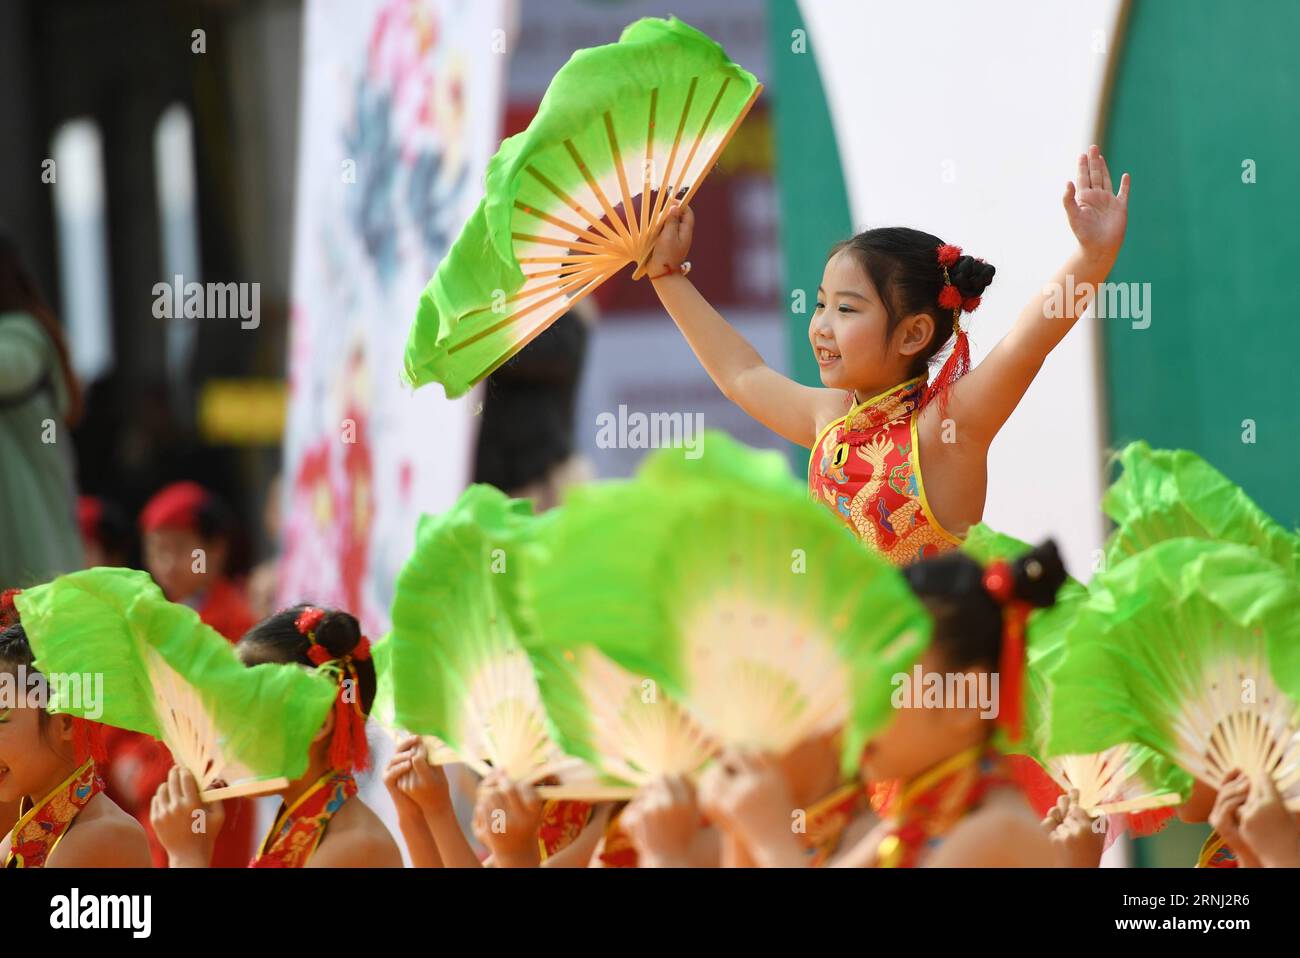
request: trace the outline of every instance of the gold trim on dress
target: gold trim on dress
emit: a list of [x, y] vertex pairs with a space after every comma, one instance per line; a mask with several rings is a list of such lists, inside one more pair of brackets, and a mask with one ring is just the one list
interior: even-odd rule
[[[6, 857], [5, 868], [14, 861], [19, 869], [25, 867], [24, 857], [13, 849], [12, 844], [21, 831], [41, 809], [45, 807], [55, 796], [66, 792], [71, 783], [80, 778], [94, 761], [93, 757], [88, 759], [58, 785], [23, 813], [23, 805], [31, 800], [26, 796], [21, 797], [19, 805], [20, 817], [9, 833], [11, 847]], [[47, 861], [71, 827], [72, 821], [70, 820], [44, 854]], [[78, 815], [85, 808], [79, 808]]]
[[931, 509], [924, 489], [919, 448], [919, 436], [917, 430], [917, 416], [913, 415], [910, 424], [911, 448], [909, 452], [909, 459], [916, 481], [918, 497], [923, 514], [930, 525], [950, 542], [954, 545], [960, 546], [964, 540], [952, 533], [939, 523]]
[[[807, 473], [808, 482], [811, 482], [814, 457], [819, 449], [829, 430], [844, 422], [863, 409], [875, 404], [900, 390], [924, 379], [924, 376], [917, 376], [899, 383], [880, 393], [854, 405], [843, 415], [832, 421], [819, 432], [810, 450]], [[851, 392], [851, 399], [855, 393]]]

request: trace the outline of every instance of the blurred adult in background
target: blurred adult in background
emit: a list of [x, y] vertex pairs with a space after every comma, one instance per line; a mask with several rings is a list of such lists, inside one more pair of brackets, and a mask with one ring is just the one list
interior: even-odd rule
[[474, 481], [493, 485], [512, 497], [533, 499], [538, 512], [560, 503], [566, 486], [586, 480], [590, 471], [576, 454], [574, 411], [590, 327], [596, 320], [596, 309], [590, 297], [581, 301], [487, 378], [477, 447]]
[[0, 229], [0, 545], [0, 588], [30, 586], [83, 567], [83, 554], [75, 513], [75, 467], [70, 426], [75, 424], [81, 413], [80, 388], [70, 366], [68, 351], [62, 330], [12, 237]]
[[132, 523], [126, 512], [114, 502], [100, 497], [81, 495], [78, 500], [77, 515], [87, 569], [99, 566], [124, 567], [134, 567], [135, 536]]

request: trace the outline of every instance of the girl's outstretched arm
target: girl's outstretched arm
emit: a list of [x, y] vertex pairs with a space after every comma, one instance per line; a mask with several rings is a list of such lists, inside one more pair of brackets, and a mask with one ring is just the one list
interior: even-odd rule
[[[1078, 186], [1068, 182], [1063, 201], [1071, 228], [1080, 244], [1037, 297], [1027, 304], [1011, 330], [981, 363], [951, 387], [947, 415], [955, 423], [964, 443], [972, 442], [986, 449], [1021, 400], [1049, 353], [1068, 333], [1084, 309], [1095, 299], [1096, 285], [1105, 280], [1117, 257], [1125, 235], [1130, 178], [1124, 173], [1117, 194], [1113, 192], [1109, 170], [1096, 144], [1079, 158]], [[937, 429], [939, 416], [927, 409], [930, 427]], [[1048, 307], [1048, 303], [1061, 303], [1059, 319]], [[1076, 295], [1069, 296], [1072, 285]]]
[[[788, 440], [808, 448], [813, 445], [820, 425], [846, 410], [843, 391], [803, 386], [770, 368], [755, 349], [705, 299], [686, 277], [675, 271], [652, 281], [657, 294], [705, 369], [724, 395], [755, 419]], [[652, 254], [648, 272], [653, 277], [680, 265], [689, 250], [693, 231], [693, 210], [673, 204]]]

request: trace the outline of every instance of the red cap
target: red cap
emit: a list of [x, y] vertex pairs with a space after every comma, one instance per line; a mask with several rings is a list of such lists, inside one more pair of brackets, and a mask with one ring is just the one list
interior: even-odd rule
[[142, 532], [150, 532], [170, 528], [197, 531], [197, 521], [199, 510], [210, 501], [210, 493], [196, 482], [184, 481], [166, 486], [151, 498], [140, 513], [139, 522]]

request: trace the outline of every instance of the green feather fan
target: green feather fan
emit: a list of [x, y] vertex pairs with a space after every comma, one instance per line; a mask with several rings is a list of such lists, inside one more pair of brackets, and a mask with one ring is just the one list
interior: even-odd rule
[[1103, 496], [1103, 510], [1118, 525], [1107, 544], [1107, 559], [1114, 562], [1163, 540], [1183, 536], [1233, 542], [1252, 547], [1290, 573], [1300, 577], [1300, 535], [1290, 532], [1271, 518], [1238, 486], [1200, 457], [1186, 450], [1154, 450], [1141, 441], [1129, 445], [1117, 456], [1124, 470]]
[[159, 738], [176, 761], [195, 775], [204, 801], [281, 790], [306, 771], [311, 741], [324, 724], [337, 692], [336, 684], [320, 672], [269, 663], [246, 669], [227, 640], [203, 623], [191, 608], [167, 601], [147, 573], [119, 568], [97, 568], [66, 575], [17, 595], [16, 602], [39, 669], [46, 675], [102, 675], [101, 713], [96, 715], [96, 703], [59, 694], [59, 682], [54, 682], [51, 708]]
[[[548, 648], [552, 663], [572, 655], [574, 664], [568, 707], [549, 710], [569, 748], [611, 773], [634, 762], [635, 743], [610, 741], [593, 701], [605, 695], [600, 672], [586, 669], [588, 647], [607, 656], [643, 687], [665, 692], [685, 710], [692, 723], [687, 739], [781, 753], [813, 735], [844, 729], [844, 769], [855, 770], [864, 740], [891, 718], [892, 677], [913, 665], [929, 640], [929, 617], [898, 571], [868, 551], [791, 478], [777, 479], [771, 454], [754, 452], [719, 433], [706, 433], [703, 458], [691, 461], [672, 448], [651, 456], [637, 481], [580, 491], [569, 499], [555, 525], [542, 537], [546, 556], [525, 578], [536, 659]], [[691, 765], [711, 746], [702, 744], [679, 760]], [[639, 766], [638, 775], [660, 771]]]
[[[1026, 626], [1025, 736], [1020, 742], [1011, 742], [1000, 731], [1002, 751], [1027, 754], [1037, 762], [1063, 790], [1078, 789], [1080, 806], [1092, 816], [1145, 811], [1177, 804], [1185, 798], [1192, 784], [1186, 775], [1157, 752], [1134, 742], [1121, 742], [1091, 754], [1049, 754], [1047, 748], [1054, 699], [1052, 675], [1065, 654], [1068, 632], [1088, 594], [1085, 585], [1070, 577], [1058, 592], [1056, 605], [1032, 612]], [[961, 548], [984, 565], [999, 559], [1011, 561], [1030, 550], [1031, 545], [997, 532], [982, 523], [971, 528]]]
[[373, 714], [384, 724], [438, 739], [429, 753], [436, 757], [440, 742], [481, 775], [496, 767], [519, 781], [533, 782], [562, 771], [572, 772], [577, 763], [566, 760], [550, 737], [531, 662], [517, 636], [511, 607], [525, 544], [548, 519], [532, 516], [530, 502], [510, 499], [489, 485], [472, 485], [446, 514], [421, 516], [414, 550], [398, 576], [392, 610], [392, 631], [373, 649], [379, 681]]
[[405, 350], [404, 375], [413, 386], [441, 382], [449, 398], [458, 396], [512, 356], [573, 305], [630, 263], [637, 266], [632, 278], [640, 277], [673, 199], [688, 204], [762, 89], [754, 76], [729, 60], [717, 42], [676, 18], [643, 18], [626, 27], [617, 43], [577, 51], [555, 76], [527, 130], [505, 140], [487, 166], [484, 196], [423, 293]]
[[1088, 599], [1067, 631], [1065, 653], [1052, 675], [1054, 686], [1048, 750], [1053, 754], [1094, 752], [1134, 741], [1157, 751], [1206, 784], [1217, 789], [1234, 768], [1250, 776], [1270, 774], [1290, 807], [1300, 810], [1300, 587], [1296, 580], [1250, 547], [1179, 537], [1155, 544], [1093, 578]]

